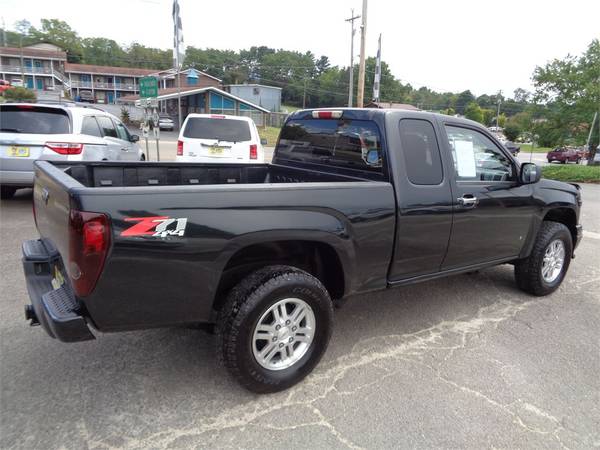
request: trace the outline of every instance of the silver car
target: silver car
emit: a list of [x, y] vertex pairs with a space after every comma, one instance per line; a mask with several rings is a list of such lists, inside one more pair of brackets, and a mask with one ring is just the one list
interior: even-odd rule
[[83, 161], [120, 160], [138, 161], [146, 159], [137, 143], [139, 137], [130, 133], [121, 121], [114, 116], [98, 109], [74, 106], [18, 103], [0, 104], [0, 176], [1, 198], [6, 199], [12, 197], [17, 189], [33, 186], [33, 164], [35, 160]]

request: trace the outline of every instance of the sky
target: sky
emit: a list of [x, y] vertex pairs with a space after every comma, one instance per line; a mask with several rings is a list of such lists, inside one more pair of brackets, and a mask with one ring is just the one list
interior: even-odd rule
[[[543, 1], [525, 0], [480, 1], [454, 0], [368, 0], [366, 56], [376, 56], [378, 36], [382, 33], [382, 59], [388, 63], [395, 77], [416, 87], [425, 86], [440, 92], [459, 92], [469, 89], [476, 95], [496, 93], [500, 90], [509, 97], [517, 87], [531, 90], [531, 76], [535, 68], [555, 58], [581, 54], [594, 38], [600, 38], [600, 0]], [[348, 66], [350, 58], [350, 25], [344, 20], [350, 16], [352, 7], [360, 15], [362, 0], [222, 0], [218, 1], [180, 0], [181, 13], [185, 44], [200, 48], [239, 49], [262, 45], [328, 56], [334, 65]], [[51, 0], [0, 0], [0, 17], [11, 30], [17, 20], [26, 19], [37, 27], [41, 18], [58, 18], [66, 21], [83, 37], [103, 36], [125, 45], [135, 41], [148, 46], [170, 48], [173, 41], [172, 33], [171, 0]], [[355, 39], [356, 63], [360, 44], [358, 30]]]

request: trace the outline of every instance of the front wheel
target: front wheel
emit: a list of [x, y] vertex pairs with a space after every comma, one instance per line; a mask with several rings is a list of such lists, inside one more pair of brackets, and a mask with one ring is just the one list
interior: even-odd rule
[[333, 311], [332, 302], [327, 291], [320, 281], [308, 273], [290, 266], [269, 266], [255, 272], [240, 282], [230, 293], [218, 316], [216, 332], [219, 358], [236, 380], [249, 390], [259, 393], [277, 392], [293, 386], [309, 374], [317, 364], [326, 350], [331, 334], [333, 322]]
[[573, 251], [573, 245], [570, 231], [564, 224], [548, 221], [544, 221], [539, 231], [530, 256], [515, 263], [515, 277], [518, 287], [522, 290], [533, 295], [540, 296], [548, 295], [558, 289], [564, 278], [568, 269]]

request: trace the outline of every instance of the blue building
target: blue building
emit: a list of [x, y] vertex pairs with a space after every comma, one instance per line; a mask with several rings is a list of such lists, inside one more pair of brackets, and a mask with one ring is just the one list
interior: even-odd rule
[[227, 90], [232, 94], [240, 98], [267, 109], [272, 112], [281, 112], [281, 98], [282, 88], [258, 84], [234, 84], [227, 86]]

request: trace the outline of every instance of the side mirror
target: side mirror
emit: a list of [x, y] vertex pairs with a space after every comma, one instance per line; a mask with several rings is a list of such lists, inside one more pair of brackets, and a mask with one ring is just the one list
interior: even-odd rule
[[268, 143], [267, 139], [262, 138], [260, 141], [261, 145], [268, 145]]
[[133, 142], [138, 142], [140, 140], [139, 135], [134, 134], [130, 136], [130, 141]]
[[524, 163], [521, 165], [520, 180], [522, 184], [529, 184], [536, 183], [540, 180], [542, 175], [541, 170], [536, 164], [532, 163]]

